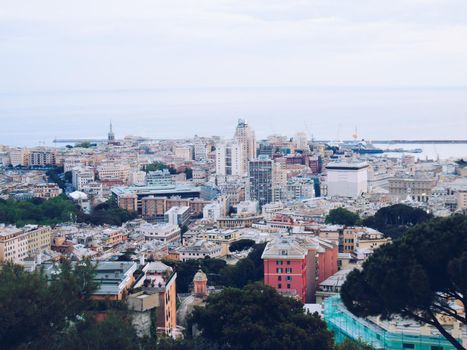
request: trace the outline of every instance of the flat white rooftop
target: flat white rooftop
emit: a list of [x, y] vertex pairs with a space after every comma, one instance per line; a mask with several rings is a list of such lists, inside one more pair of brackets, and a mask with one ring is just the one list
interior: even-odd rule
[[366, 162], [331, 162], [326, 165], [327, 170], [328, 169], [345, 170], [355, 170], [362, 169], [368, 167], [368, 163]]

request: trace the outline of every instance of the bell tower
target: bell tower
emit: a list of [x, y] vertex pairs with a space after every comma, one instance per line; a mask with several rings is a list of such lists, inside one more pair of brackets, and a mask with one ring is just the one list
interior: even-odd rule
[[115, 137], [112, 126], [112, 121], [110, 121], [110, 126], [108, 134], [108, 143], [112, 143], [115, 142]]

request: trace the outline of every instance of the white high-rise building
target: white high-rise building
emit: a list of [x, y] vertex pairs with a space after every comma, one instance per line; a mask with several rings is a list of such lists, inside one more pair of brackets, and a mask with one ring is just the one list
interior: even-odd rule
[[204, 220], [215, 221], [222, 216], [222, 208], [220, 204], [218, 203], [212, 203], [205, 205], [203, 209], [203, 218]]
[[358, 197], [368, 192], [368, 164], [365, 162], [331, 162], [326, 166], [327, 172], [327, 190], [329, 196]]
[[248, 161], [251, 160], [256, 159], [256, 145], [255, 134], [252, 128], [248, 124], [245, 120], [239, 118], [235, 133], [234, 138], [237, 142], [241, 144], [243, 156], [243, 164], [244, 162], [243, 168], [246, 174], [248, 167]]
[[200, 161], [206, 160], [207, 158], [207, 149], [206, 142], [201, 138], [196, 135], [195, 134], [194, 141], [194, 156], [195, 160]]
[[239, 143], [234, 141], [235, 142], [221, 143], [216, 146], [216, 175], [223, 176], [238, 176], [242, 177], [246, 175], [246, 170], [245, 166], [244, 159], [243, 145]]
[[72, 184], [75, 190], [80, 191], [82, 191], [83, 187], [84, 186], [91, 182], [94, 182], [95, 178], [95, 174], [93, 169], [89, 167], [84, 167], [82, 168], [76, 168], [72, 170]]
[[307, 141], [307, 137], [306, 133], [302, 132], [297, 132], [295, 136], [293, 138], [293, 143], [296, 149], [301, 150], [309, 150], [308, 142]]
[[146, 182], [146, 172], [142, 171], [131, 171], [129, 174], [129, 179], [128, 181], [129, 185], [144, 186]]

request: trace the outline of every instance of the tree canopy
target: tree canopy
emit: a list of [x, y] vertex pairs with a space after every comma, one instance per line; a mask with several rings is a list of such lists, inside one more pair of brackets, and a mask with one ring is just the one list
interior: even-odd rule
[[189, 260], [184, 262], [180, 261], [165, 260], [164, 263], [175, 268], [177, 275], [177, 283], [176, 287], [178, 293], [186, 293], [190, 291], [190, 285], [196, 272], [201, 268], [207, 275], [209, 284], [215, 286], [236, 287], [240, 288], [249, 283], [255, 282], [263, 279], [263, 263], [261, 256], [266, 244], [254, 244], [252, 250], [246, 258], [240, 260], [234, 265], [227, 265], [224, 260], [210, 258], [194, 260]]
[[229, 249], [230, 252], [238, 251], [242, 251], [243, 250], [248, 249], [254, 245], [255, 243], [255, 241], [254, 240], [246, 239], [241, 239], [239, 240], [234, 242], [230, 244]]
[[101, 225], [106, 224], [120, 226], [125, 222], [136, 218], [137, 214], [117, 207], [111, 200], [95, 207], [89, 215], [84, 213], [70, 200], [64, 194], [47, 200], [39, 198], [34, 198], [30, 200], [21, 201], [0, 199], [0, 222], [3, 223], [16, 225], [20, 227], [28, 224], [51, 225], [77, 220], [79, 222], [89, 223], [95, 225]]
[[461, 158], [455, 161], [461, 168], [466, 167], [467, 167], [467, 160], [463, 159], [465, 158]]
[[[157, 339], [145, 337], [138, 338], [125, 304], [121, 302], [92, 301], [91, 297], [98, 287], [95, 277], [95, 265], [89, 259], [75, 264], [65, 261], [60, 262], [57, 274], [49, 278], [40, 270], [30, 273], [18, 265], [8, 264], [0, 267], [0, 343], [2, 349], [65, 350], [95, 349], [100, 350], [114, 349], [129, 350], [205, 350], [236, 349], [304, 349], [369, 350], [370, 348], [358, 343], [348, 341], [334, 347], [332, 333], [327, 330], [325, 324], [318, 315], [305, 314], [301, 301], [279, 295], [275, 289], [258, 283], [247, 285], [241, 289], [229, 288], [208, 297], [206, 308], [198, 307], [189, 319], [189, 325], [195, 325], [200, 332], [194, 335], [189, 331], [186, 338], [175, 340], [163, 337]], [[205, 265], [214, 270], [226, 267], [216, 259], [204, 259]], [[255, 260], [261, 249], [250, 259]], [[103, 320], [95, 315], [105, 315]]]
[[58, 350], [79, 350], [83, 349], [104, 350], [112, 349], [133, 350], [155, 349], [155, 342], [150, 343], [148, 339], [139, 339], [133, 326], [132, 326], [130, 317], [125, 313], [110, 311], [106, 316], [106, 320], [99, 322], [91, 317], [86, 318], [82, 321], [69, 328], [64, 337], [62, 334], [55, 334], [52, 341], [53, 347], [50, 346], [50, 340], [48, 343], [47, 349], [54, 348]]
[[341, 207], [334, 209], [330, 210], [329, 214], [326, 216], [325, 221], [328, 224], [337, 224], [341, 225], [352, 226], [356, 225], [359, 221], [360, 220], [359, 215], [349, 210], [342, 207]]
[[359, 316], [380, 315], [386, 318], [399, 314], [433, 326], [458, 349], [464, 349], [438, 321], [436, 314], [447, 315], [467, 325], [467, 317], [458, 313], [452, 302], [459, 302], [465, 309], [467, 302], [467, 216], [457, 215], [443, 219], [435, 219], [413, 227], [404, 235], [391, 244], [380, 247], [363, 265], [363, 269], [351, 271], [340, 292], [343, 302], [350, 311]]
[[90, 214], [85, 214], [80, 212], [78, 217], [78, 221], [88, 223], [95, 225], [100, 225], [107, 224], [111, 225], [120, 226], [125, 222], [135, 219], [137, 216], [137, 214], [118, 207], [114, 201], [110, 200], [106, 202], [98, 205], [92, 210]]
[[67, 260], [60, 265], [60, 273], [53, 278], [49, 284], [45, 275], [41, 271], [27, 272], [20, 266], [11, 264], [4, 265], [0, 271], [0, 344], [6, 348], [15, 348], [22, 344], [34, 344], [44, 342], [50, 337], [68, 327], [68, 321], [73, 321], [85, 309], [91, 295], [98, 286], [92, 281], [95, 273], [93, 264], [87, 260], [73, 268]]
[[219, 293], [211, 295], [208, 299], [206, 307], [196, 307], [189, 322], [195, 325], [200, 332], [199, 336], [215, 344], [222, 345], [222, 349], [250, 349], [254, 350], [267, 349], [318, 349], [322, 350], [333, 349], [334, 345], [331, 332], [327, 330], [325, 323], [318, 315], [304, 314], [302, 303], [292, 298], [280, 296], [274, 288], [257, 283], [248, 285], [242, 289], [228, 288]]
[[88, 141], [83, 141], [85, 142], [78, 143], [73, 147], [78, 148], [89, 148], [97, 145], [95, 144], [94, 144]]
[[193, 178], [193, 170], [191, 168], [187, 168], [185, 169], [186, 179], [188, 180]]
[[176, 270], [177, 274], [177, 281], [176, 285], [177, 293], [186, 293], [190, 292], [190, 286], [197, 271], [201, 268], [207, 275], [210, 284], [215, 285], [219, 282], [219, 275], [221, 270], [225, 267], [226, 263], [224, 260], [207, 258], [207, 259], [181, 261], [166, 260], [162, 261]]
[[103, 350], [111, 349], [134, 350], [155, 348], [149, 344], [144, 343], [148, 340], [138, 338], [124, 307], [110, 309], [105, 320], [98, 322], [95, 317], [95, 312], [100, 309], [100, 302], [93, 302], [90, 297], [98, 287], [94, 279], [95, 273], [94, 263], [88, 260], [73, 265], [68, 261], [63, 260], [59, 266], [59, 273], [50, 280], [39, 270], [32, 272], [27, 272], [21, 266], [10, 264], [4, 265], [0, 270], [0, 343], [2, 349], [31, 349], [35, 350], [48, 349], [66, 350], [91, 349]]
[[172, 167], [170, 167], [166, 164], [162, 162], [156, 161], [154, 163], [148, 164], [144, 167], [144, 171], [146, 172], [153, 171], [168, 169], [169, 173], [172, 174], [172, 175], [177, 173], [176, 169]]
[[264, 272], [264, 264], [261, 257], [266, 245], [265, 243], [253, 245], [252, 250], [246, 258], [240, 260], [234, 265], [227, 265], [221, 272], [221, 277], [222, 285], [230, 287], [234, 287], [241, 288], [250, 283], [263, 280]]
[[69, 222], [78, 215], [79, 209], [69, 200], [63, 195], [62, 195], [46, 200], [37, 198], [25, 201], [7, 200], [0, 200], [0, 222], [10, 224], [14, 224], [18, 226], [23, 226], [28, 224], [52, 225], [64, 222]]
[[365, 226], [371, 227], [378, 230], [391, 238], [398, 238], [408, 230], [411, 227], [415, 225], [426, 221], [432, 218], [434, 216], [419, 208], [414, 208], [404, 204], [395, 204], [395, 205], [384, 207], [377, 211], [374, 216], [366, 218], [362, 223]]
[[47, 177], [50, 182], [57, 183], [58, 186], [64, 190], [65, 188], [65, 182], [61, 175], [61, 173], [62, 175], [64, 170], [63, 167], [56, 167], [58, 168], [51, 169], [46, 172]]

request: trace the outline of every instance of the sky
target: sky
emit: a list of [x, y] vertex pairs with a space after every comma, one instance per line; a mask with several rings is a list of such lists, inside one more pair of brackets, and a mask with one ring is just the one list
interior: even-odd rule
[[[16, 127], [12, 120], [25, 122], [46, 116], [47, 124], [59, 126], [53, 133], [70, 134], [67, 125], [78, 125], [76, 118], [89, 118], [104, 127], [109, 119], [124, 120], [132, 117], [135, 125], [122, 127], [123, 131], [148, 133], [138, 123], [152, 117], [164, 123], [171, 118], [182, 123], [166, 134], [174, 137], [195, 133], [194, 120], [201, 122], [200, 133], [215, 133], [211, 122], [220, 118], [231, 124], [240, 116], [251, 120], [260, 134], [282, 129], [283, 117], [315, 129], [310, 132], [335, 138], [341, 127], [346, 136], [356, 125], [371, 137], [406, 135], [402, 129], [388, 124], [388, 130], [380, 130], [389, 108], [395, 117], [409, 123], [410, 133], [420, 129], [420, 121], [425, 120], [436, 129], [440, 119], [446, 122], [441, 137], [462, 137], [460, 130], [467, 130], [467, 3], [463, 0], [267, 0], [198, 0], [194, 1], [122, 0], [0, 0], [0, 126], [0, 137], [10, 142]], [[431, 129], [418, 137], [433, 137], [437, 134]], [[318, 122], [322, 117], [330, 122], [329, 126]], [[374, 129], [365, 127], [366, 122], [377, 124]]]

